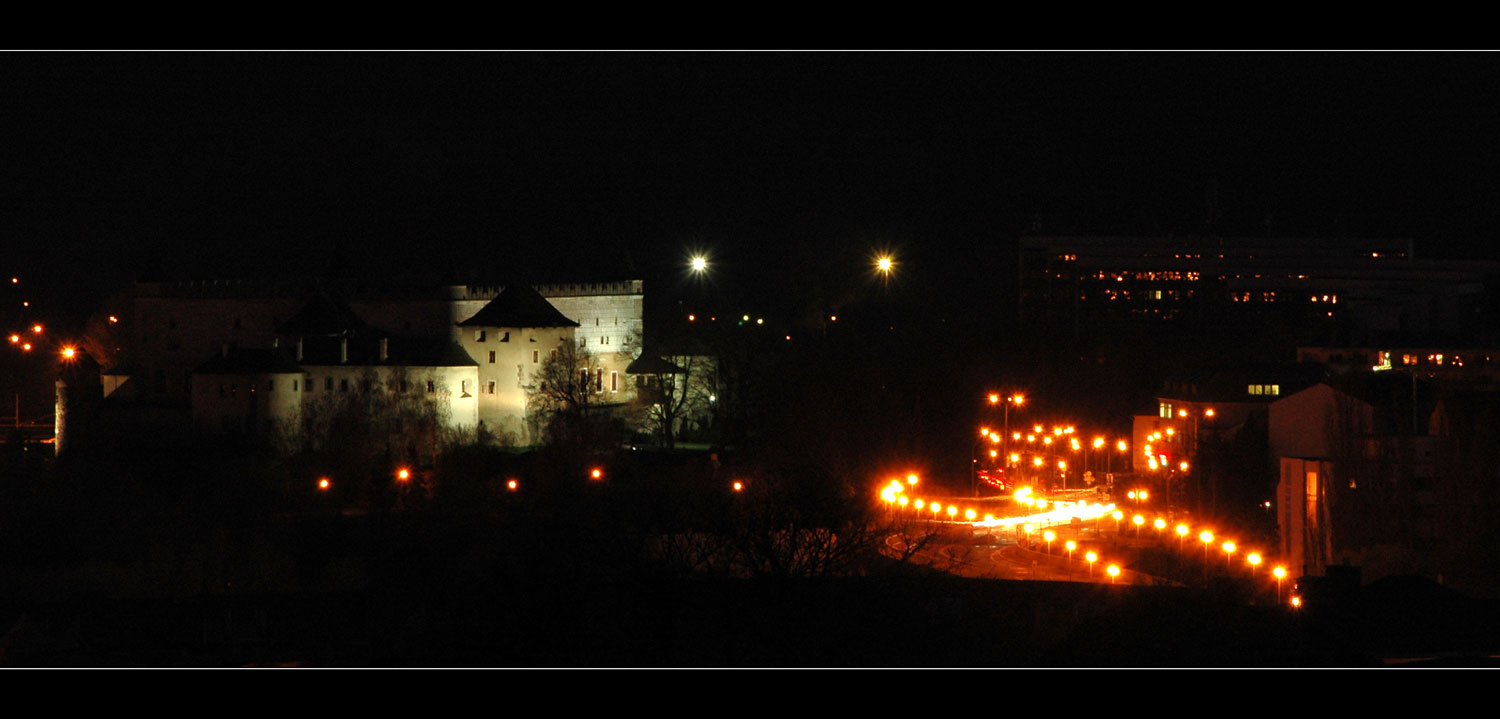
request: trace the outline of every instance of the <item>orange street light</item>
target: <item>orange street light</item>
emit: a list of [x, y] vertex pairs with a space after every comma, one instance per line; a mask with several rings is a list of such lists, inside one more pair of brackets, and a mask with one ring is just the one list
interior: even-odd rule
[[507, 481], [507, 489], [510, 491], [518, 491], [518, 480], [512, 478]]
[[596, 467], [591, 469], [589, 475], [592, 480], [601, 480], [603, 477], [603, 473], [602, 468]]
[[329, 478], [325, 476], [318, 479], [317, 486], [319, 490], [324, 491], [328, 490], [331, 486], [331, 482]]
[[1133, 516], [1132, 521], [1135, 525], [1135, 534], [1138, 539], [1139, 536], [1139, 528], [1144, 524], [1145, 520], [1142, 515], [1137, 514]]
[[949, 505], [947, 509], [947, 514], [952, 518], [956, 516], [958, 511], [957, 507], [954, 505]]
[[1236, 546], [1234, 542], [1230, 541], [1223, 542], [1222, 548], [1226, 553], [1226, 568], [1229, 568], [1233, 553], [1236, 551]]
[[1043, 537], [1047, 544], [1047, 552], [1050, 556], [1050, 549], [1051, 543], [1056, 539], [1056, 535], [1052, 530], [1048, 530], [1043, 533]]
[[1091, 581], [1092, 573], [1092, 567], [1094, 563], [1098, 558], [1097, 554], [1092, 551], [1086, 552], [1085, 558], [1089, 565], [1089, 576]]
[[42, 333], [44, 327], [40, 324], [36, 324], [32, 326], [33, 333], [38, 334]]
[[1114, 584], [1116, 578], [1120, 573], [1120, 568], [1116, 565], [1112, 564], [1108, 566], [1107, 571], [1111, 578], [1111, 583]]
[[1286, 575], [1286, 569], [1282, 566], [1277, 566], [1273, 568], [1272, 572], [1276, 579], [1277, 583], [1277, 602], [1279, 605], [1280, 597], [1280, 590], [1282, 581]]
[[919, 482], [919, 478], [917, 474], [913, 473], [908, 474], [906, 480], [908, 484], [912, 486], [916, 486]]
[[1260, 554], [1252, 552], [1247, 555], [1247, 561], [1252, 567], [1252, 580], [1254, 577], [1256, 569], [1262, 560]]
[[62, 357], [66, 359], [73, 359], [77, 353], [74, 347], [69, 346], [63, 348], [61, 352]]
[[[744, 486], [742, 481], [737, 480], [732, 483], [732, 490], [736, 492], [740, 492], [743, 490]], [[901, 499], [900, 503], [904, 505], [905, 503], [904, 498], [899, 498]]]
[[397, 470], [396, 475], [397, 480], [404, 483], [410, 479], [410, 469], [403, 467]]
[[994, 405], [999, 403], [1000, 399], [999, 395], [995, 393], [988, 394], [988, 400], [990, 404]]

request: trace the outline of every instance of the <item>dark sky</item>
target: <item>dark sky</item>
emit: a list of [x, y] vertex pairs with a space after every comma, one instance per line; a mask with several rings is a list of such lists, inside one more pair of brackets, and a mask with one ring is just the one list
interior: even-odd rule
[[635, 275], [667, 287], [689, 247], [711, 251], [723, 281], [742, 287], [807, 284], [880, 246], [898, 250], [909, 286], [938, 287], [958, 277], [976, 287], [1003, 265], [1014, 239], [1037, 223], [1043, 233], [1360, 235], [1413, 237], [1426, 256], [1495, 257], [1489, 240], [1499, 223], [1500, 56], [1489, 54], [1342, 53], [403, 53], [20, 53], [0, 56], [0, 259], [51, 284], [83, 278], [107, 285], [129, 280], [153, 256], [171, 273], [207, 276], [322, 271], [336, 251], [352, 270], [369, 275], [518, 273], [540, 279]]

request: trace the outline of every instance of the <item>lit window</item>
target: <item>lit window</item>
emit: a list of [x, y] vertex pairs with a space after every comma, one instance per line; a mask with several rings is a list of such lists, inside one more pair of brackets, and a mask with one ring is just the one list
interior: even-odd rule
[[618, 392], [618, 372], [613, 370], [610, 374], [610, 392]]

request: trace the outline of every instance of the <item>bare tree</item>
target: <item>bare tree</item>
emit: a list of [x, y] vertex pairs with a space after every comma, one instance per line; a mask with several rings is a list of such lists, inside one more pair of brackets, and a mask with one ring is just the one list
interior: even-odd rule
[[674, 356], [669, 359], [647, 364], [646, 371], [637, 374], [639, 384], [635, 401], [636, 412], [657, 437], [664, 448], [674, 448], [684, 419], [708, 415], [716, 397], [713, 363], [710, 358], [702, 356]]
[[316, 393], [304, 399], [295, 426], [282, 428], [286, 444], [306, 451], [335, 454], [348, 467], [369, 472], [385, 471], [391, 463], [416, 461], [425, 455], [433, 461], [448, 441], [449, 391], [431, 372], [413, 372], [405, 367], [381, 374], [372, 368], [366, 368], [346, 391]]
[[557, 347], [539, 369], [526, 389], [528, 422], [533, 426], [533, 434], [541, 433], [551, 443], [589, 445], [597, 431], [596, 425], [601, 418], [603, 397], [595, 386], [591, 370], [599, 364], [587, 349], [565, 338]]

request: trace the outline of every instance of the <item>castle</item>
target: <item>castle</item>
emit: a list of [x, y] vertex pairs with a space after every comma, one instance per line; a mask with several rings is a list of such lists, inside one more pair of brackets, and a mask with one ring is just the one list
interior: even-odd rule
[[527, 391], [548, 359], [562, 347], [575, 344], [587, 382], [600, 405], [624, 405], [634, 394], [623, 374], [638, 352], [643, 328], [643, 284], [642, 280], [544, 285], [400, 285], [338, 281], [219, 281], [136, 282], [127, 324], [117, 329], [124, 359], [100, 373], [106, 397], [133, 404], [188, 412], [197, 428], [227, 433], [268, 433], [278, 426], [294, 427], [309, 407], [338, 395], [380, 387], [433, 404], [449, 430], [482, 430], [508, 444], [534, 444], [539, 438], [527, 422]]

